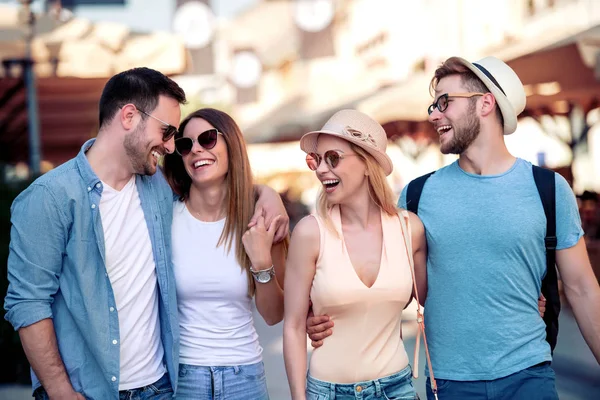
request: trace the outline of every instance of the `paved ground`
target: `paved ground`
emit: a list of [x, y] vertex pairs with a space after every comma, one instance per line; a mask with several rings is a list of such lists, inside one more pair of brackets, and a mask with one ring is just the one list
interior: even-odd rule
[[[561, 315], [558, 345], [555, 353], [553, 365], [557, 375], [557, 386], [561, 400], [600, 400], [600, 368], [583, 340], [570, 310], [565, 307]], [[257, 316], [257, 327], [264, 350], [264, 358], [271, 400], [285, 400], [290, 399], [282, 353], [282, 323], [270, 328], [263, 323], [261, 317]], [[17, 386], [0, 386], [0, 400], [24, 400], [31, 399], [29, 388]], [[404, 336], [409, 359], [412, 360], [414, 351], [414, 338], [415, 326], [406, 321], [404, 325]], [[421, 398], [425, 399], [423, 369], [425, 365], [424, 352], [420, 351], [420, 377], [415, 382], [415, 386]], [[405, 313], [405, 318], [411, 318], [410, 313]]]

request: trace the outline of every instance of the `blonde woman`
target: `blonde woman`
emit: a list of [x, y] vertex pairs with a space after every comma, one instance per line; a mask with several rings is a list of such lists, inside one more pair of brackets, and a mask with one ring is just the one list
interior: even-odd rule
[[[301, 220], [295, 228], [290, 245], [285, 283], [284, 357], [293, 400], [316, 399], [385, 399], [415, 399], [416, 395], [411, 380], [411, 369], [401, 337], [401, 312], [412, 298], [413, 286], [408, 252], [401, 224], [408, 222], [412, 247], [418, 290], [423, 302], [426, 294], [426, 244], [423, 225], [416, 215], [398, 210], [386, 178], [392, 171], [392, 163], [386, 152], [387, 137], [382, 127], [368, 116], [353, 110], [342, 110], [331, 117], [322, 130], [308, 133], [302, 137], [300, 145], [307, 154], [307, 163], [322, 184], [317, 213]], [[306, 319], [310, 297], [315, 315], [328, 315], [335, 324], [336, 332], [313, 352], [307, 377]]]
[[278, 216], [266, 225], [264, 217], [259, 217], [255, 226], [247, 229], [255, 208], [255, 192], [245, 142], [238, 126], [228, 114], [218, 110], [205, 108], [191, 114], [180, 124], [180, 131], [175, 138], [176, 154], [168, 155], [165, 160], [165, 173], [170, 184], [180, 198], [174, 202], [172, 235], [174, 268], [176, 281], [180, 329], [180, 356], [179, 379], [176, 394], [176, 399], [194, 399], [261, 400], [268, 399], [266, 380], [258, 336], [254, 327], [251, 304], [254, 296], [257, 310], [270, 326], [283, 319], [283, 282], [285, 270], [285, 242], [272, 246]]

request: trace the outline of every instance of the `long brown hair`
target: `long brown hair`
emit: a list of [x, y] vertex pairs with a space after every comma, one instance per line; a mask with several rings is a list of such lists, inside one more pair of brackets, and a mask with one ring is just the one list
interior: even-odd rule
[[[235, 240], [236, 260], [246, 272], [248, 277], [248, 295], [253, 297], [255, 288], [253, 278], [250, 272], [250, 260], [245, 251], [242, 241], [242, 237], [253, 214], [255, 205], [256, 195], [254, 191], [254, 183], [244, 138], [242, 132], [233, 118], [223, 111], [210, 108], [202, 108], [188, 115], [181, 123], [176, 139], [182, 136], [188, 123], [195, 118], [203, 119], [219, 131], [224, 139], [226, 144], [228, 155], [228, 171], [226, 177], [227, 192], [225, 200], [226, 206], [226, 218], [225, 225], [217, 246], [225, 245], [229, 253]], [[165, 177], [181, 201], [188, 199], [192, 180], [185, 169], [182, 157], [175, 153], [165, 155], [164, 164]]]
[[[366, 165], [368, 175], [367, 178], [369, 195], [371, 199], [382, 211], [391, 216], [397, 215], [398, 211], [394, 198], [393, 192], [386, 178], [385, 172], [379, 163], [366, 151], [359, 146], [349, 142], [351, 148]], [[318, 215], [324, 220], [327, 227], [334, 230], [328, 211], [333, 205], [328, 202], [325, 192], [321, 190], [318, 197], [317, 210]]]
[[[448, 76], [455, 75], [459, 75], [463, 84], [468, 91], [487, 93], [490, 91], [483, 82], [469, 68], [468, 69], [458, 57], [451, 57], [442, 63], [436, 70], [430, 84], [430, 94], [435, 97], [434, 92], [440, 80]], [[504, 126], [504, 120], [500, 109], [496, 103], [496, 108], [495, 113], [501, 125]], [[478, 98], [474, 97], [469, 100], [473, 105]]]

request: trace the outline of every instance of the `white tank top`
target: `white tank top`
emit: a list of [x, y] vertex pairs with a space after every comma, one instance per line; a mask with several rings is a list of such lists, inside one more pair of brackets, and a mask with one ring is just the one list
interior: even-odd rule
[[225, 246], [216, 247], [224, 227], [225, 219], [214, 222], [203, 222], [193, 217], [183, 202], [174, 201], [172, 236], [173, 263], [176, 281], [180, 329], [180, 362], [184, 364], [207, 366], [228, 366], [253, 364], [262, 360], [262, 351], [254, 325], [252, 311], [252, 300], [248, 295], [248, 278], [246, 272], [242, 270], [235, 256], [235, 244], [227, 254]]
[[104, 187], [99, 206], [105, 241], [106, 268], [115, 298], [118, 315], [120, 337], [111, 339], [111, 345], [120, 345], [120, 373], [119, 390], [139, 388], [153, 383], [160, 379], [166, 372], [163, 362], [164, 350], [162, 344], [158, 308], [158, 287], [151, 241], [135, 182], [135, 175], [120, 192], [103, 183]]

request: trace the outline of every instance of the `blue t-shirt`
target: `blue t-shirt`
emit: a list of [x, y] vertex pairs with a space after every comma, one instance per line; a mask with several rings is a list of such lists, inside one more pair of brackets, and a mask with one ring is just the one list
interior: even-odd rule
[[[551, 360], [550, 348], [546, 340], [545, 324], [538, 312], [537, 302], [546, 268], [544, 240], [546, 228], [546, 221], [540, 197], [534, 182], [531, 163], [518, 158], [508, 171], [499, 175], [483, 176], [466, 173], [456, 162], [439, 170], [426, 181], [420, 200], [418, 214], [425, 227], [428, 247], [428, 295], [425, 306], [426, 332], [435, 376], [444, 379], [465, 381], [498, 379], [544, 361]], [[565, 179], [556, 173], [556, 215], [558, 250], [574, 246], [583, 235], [575, 196]], [[398, 204], [406, 209], [406, 187]]]

